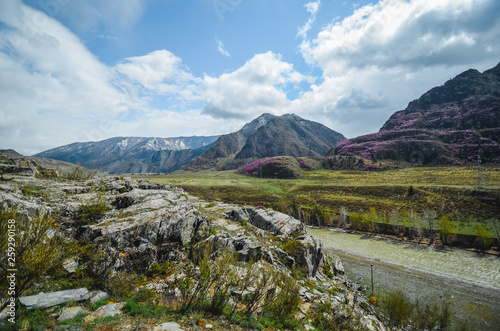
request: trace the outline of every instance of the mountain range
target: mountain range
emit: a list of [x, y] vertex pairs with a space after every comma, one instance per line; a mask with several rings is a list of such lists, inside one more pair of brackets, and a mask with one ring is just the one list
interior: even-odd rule
[[236, 169], [262, 158], [278, 156], [302, 157], [307, 156], [359, 156], [373, 161], [382, 160], [392, 160], [420, 164], [458, 164], [477, 161], [479, 157], [485, 162], [500, 162], [500, 64], [482, 73], [471, 68], [442, 85], [431, 89], [418, 99], [411, 101], [405, 109], [394, 113], [385, 123], [379, 132], [349, 139], [319, 123], [307, 120], [293, 114], [279, 116], [264, 114], [243, 126], [239, 131], [219, 136], [164, 138], [118, 137], [96, 142], [76, 143], [56, 148], [34, 155], [74, 163], [78, 162], [83, 166], [113, 173], [166, 173], [178, 170], [195, 171], [211, 169], [221, 170]]
[[332, 148], [327, 155], [360, 156], [376, 161], [384, 159], [403, 161], [420, 164], [460, 164], [466, 162], [477, 162], [478, 157], [487, 162], [500, 162], [500, 64], [482, 73], [474, 69], [470, 69], [447, 81], [444, 85], [433, 88], [416, 100], [410, 102], [406, 109], [394, 113], [386, 122], [378, 132], [343, 141]]
[[175, 171], [195, 157], [203, 153], [217, 140], [219, 136], [197, 137], [157, 138], [135, 137], [117, 137], [95, 142], [79, 142], [51, 149], [40, 153], [34, 156], [54, 159], [74, 163], [79, 163], [86, 168], [95, 169], [111, 173], [163, 173]]

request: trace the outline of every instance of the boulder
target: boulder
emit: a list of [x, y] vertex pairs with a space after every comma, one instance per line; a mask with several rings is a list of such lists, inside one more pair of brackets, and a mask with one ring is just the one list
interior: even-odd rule
[[81, 288], [77, 289], [60, 291], [49, 293], [40, 293], [36, 295], [23, 297], [19, 297], [19, 302], [23, 305], [27, 307], [27, 309], [37, 309], [50, 307], [55, 306], [62, 304], [66, 302], [88, 300], [90, 296], [89, 291], [85, 288]]
[[121, 314], [121, 309], [124, 307], [125, 303], [123, 302], [121, 303], [111, 303], [106, 305], [99, 308], [95, 311], [85, 318], [85, 322], [90, 322], [96, 319], [97, 318], [101, 318], [110, 317]]
[[72, 319], [78, 316], [79, 315], [83, 315], [88, 313], [88, 312], [85, 308], [77, 306], [78, 307], [64, 307], [61, 311], [60, 316], [56, 319], [59, 321], [64, 321]]
[[250, 224], [261, 229], [271, 232], [274, 235], [288, 237], [305, 231], [305, 227], [302, 222], [288, 215], [278, 212], [261, 208], [243, 207], [244, 208], [235, 209], [225, 214], [225, 217], [237, 222], [241, 222], [245, 221]]
[[75, 273], [79, 265], [78, 261], [75, 259], [69, 259], [63, 262], [63, 268], [69, 273]]

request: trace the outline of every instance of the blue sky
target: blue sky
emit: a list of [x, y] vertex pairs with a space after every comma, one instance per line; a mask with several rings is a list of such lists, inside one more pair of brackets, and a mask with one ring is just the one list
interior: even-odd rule
[[265, 112], [276, 114], [292, 113], [324, 124], [348, 137], [376, 132], [390, 115], [431, 88], [472, 67], [484, 71], [500, 62], [500, 2], [495, 0], [392, 0], [351, 2], [338, 0], [301, 1], [292, 0], [5, 0], [0, 5], [0, 148], [13, 148], [27, 155], [77, 141], [100, 140], [115, 136], [154, 136], [165, 137], [222, 134], [238, 130], [243, 124]]

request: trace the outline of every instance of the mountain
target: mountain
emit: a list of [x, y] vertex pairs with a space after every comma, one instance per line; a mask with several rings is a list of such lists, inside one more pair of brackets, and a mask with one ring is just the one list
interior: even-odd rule
[[472, 161], [477, 162], [478, 154], [484, 162], [500, 162], [500, 63], [497, 66], [482, 73], [473, 69], [465, 71], [441, 86], [433, 88], [416, 100], [410, 102], [406, 109], [395, 113], [387, 120], [378, 133], [371, 134], [344, 141], [334, 146], [326, 155], [357, 155], [374, 160], [389, 159], [422, 164], [455, 164]]
[[217, 140], [218, 136], [208, 137], [188, 137], [166, 138], [126, 137], [117, 137], [95, 142], [79, 142], [63, 146], [39, 153], [34, 156], [60, 160], [72, 163], [80, 163], [83, 167], [114, 173], [133, 173], [137, 172], [148, 173], [163, 173], [175, 171], [195, 157], [206, 151], [213, 142]]
[[227, 169], [235, 169], [260, 158], [285, 155], [294, 157], [307, 156], [323, 156], [331, 146], [345, 139], [343, 135], [330, 129], [319, 123], [303, 119], [293, 114], [287, 114], [280, 116], [276, 116], [269, 114], [263, 114], [246, 125], [239, 131], [221, 136], [208, 150], [182, 168], [185, 170], [194, 171], [215, 168], [222, 170]]

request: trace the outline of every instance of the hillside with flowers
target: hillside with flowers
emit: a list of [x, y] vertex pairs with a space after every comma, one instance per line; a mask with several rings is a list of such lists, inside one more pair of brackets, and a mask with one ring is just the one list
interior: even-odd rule
[[393, 114], [378, 132], [343, 141], [334, 146], [327, 155], [359, 156], [373, 160], [396, 160], [419, 164], [459, 164], [477, 161], [479, 155], [484, 162], [500, 163], [500, 64], [495, 67], [482, 73], [473, 69], [465, 71], [441, 86], [433, 88], [416, 100], [410, 102], [406, 109]]

